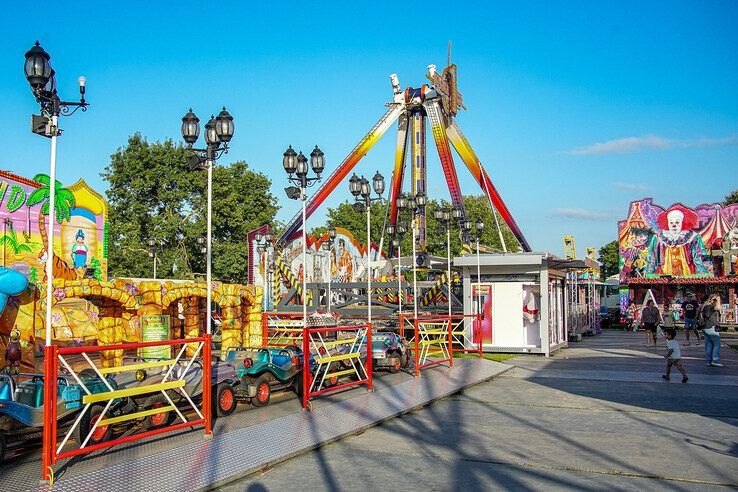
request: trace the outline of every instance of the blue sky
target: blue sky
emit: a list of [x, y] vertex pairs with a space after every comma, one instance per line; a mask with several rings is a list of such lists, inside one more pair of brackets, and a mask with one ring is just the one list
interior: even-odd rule
[[[37, 109], [22, 73], [23, 55], [37, 38], [52, 56], [62, 96], [74, 98], [79, 74], [87, 76], [90, 110], [62, 121], [65, 132], [59, 143], [59, 179], [68, 184], [81, 177], [102, 191], [107, 185], [98, 177], [113, 152], [138, 130], [151, 141], [179, 137], [180, 118], [191, 105], [202, 120], [225, 104], [236, 120], [232, 151], [221, 162], [243, 160], [271, 177], [283, 207], [278, 218], [288, 220], [297, 210], [297, 203], [283, 199], [284, 176], [280, 156], [288, 144], [309, 151], [316, 142], [326, 152], [327, 172], [331, 172], [386, 109], [382, 105], [392, 97], [388, 74], [398, 73], [402, 87], [422, 85], [427, 64], [445, 65], [447, 40], [453, 40], [453, 60], [459, 67], [459, 88], [469, 109], [458, 116], [458, 121], [534, 249], [562, 253], [561, 235], [574, 233], [578, 247], [599, 246], [616, 237], [616, 221], [626, 215], [629, 200], [650, 196], [663, 206], [679, 200], [689, 205], [720, 200], [738, 185], [738, 59], [738, 5], [734, 2], [551, 2], [467, 3], [429, 2], [404, 4], [375, 2], [369, 8], [346, 2], [294, 3], [216, 2], [128, 2], [99, 7], [99, 2], [54, 2], [45, 21], [36, 18], [23, 1], [5, 6], [1, 26], [0, 69], [2, 169], [28, 176], [48, 171], [48, 141], [29, 133], [29, 114]], [[395, 141], [393, 127], [356, 169], [368, 176], [378, 169], [390, 178]], [[447, 197], [435, 148], [429, 145], [429, 188], [435, 196]], [[309, 222], [318, 225], [326, 208], [348, 198], [348, 184], [342, 185]], [[480, 192], [460, 160], [456, 161], [464, 194]]]

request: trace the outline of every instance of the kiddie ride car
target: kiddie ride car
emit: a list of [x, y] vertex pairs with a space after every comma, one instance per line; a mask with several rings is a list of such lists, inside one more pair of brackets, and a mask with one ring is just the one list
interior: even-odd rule
[[[170, 408], [167, 410], [146, 416], [141, 421], [145, 429], [154, 429], [168, 425], [179, 413], [171, 408], [172, 404], [178, 408], [190, 408], [188, 397], [194, 403], [202, 399], [202, 388], [203, 368], [201, 359], [194, 359], [191, 364], [179, 362], [170, 370], [170, 365], [163, 364], [157, 367], [121, 371], [113, 377], [119, 390], [151, 385], [169, 381], [184, 380], [186, 386], [166, 392], [171, 402], [159, 391], [125, 398], [111, 408], [106, 416], [116, 416], [159, 408]], [[240, 383], [233, 364], [214, 359], [211, 368], [212, 405], [214, 415], [225, 416], [232, 414], [237, 405], [235, 389]], [[100, 418], [104, 405], [97, 404], [90, 408], [89, 418], [83, 418], [80, 423], [78, 433], [82, 438], [87, 435], [92, 425]], [[97, 426], [88, 443], [95, 444], [108, 440], [112, 433], [112, 425]], [[145, 365], [140, 357], [128, 357], [129, 361], [122, 367], [130, 366]], [[87, 375], [91, 369], [87, 369], [81, 373]]]
[[[226, 360], [234, 363], [242, 384], [237, 391], [237, 395], [240, 399], [249, 400], [254, 406], [261, 407], [269, 404], [271, 395], [274, 391], [293, 390], [299, 397], [302, 393], [303, 352], [298, 346], [293, 345], [284, 347], [264, 347], [260, 348], [240, 347], [230, 348], [226, 353]], [[329, 377], [322, 386], [334, 386], [338, 381], [338, 377]], [[315, 372], [315, 366], [312, 355], [310, 361], [311, 373]]]
[[[9, 374], [0, 374], [0, 463], [2, 462], [8, 446], [41, 439], [43, 420], [43, 412], [44, 378], [43, 374], [19, 374], [20, 383], [16, 385], [16, 381]], [[70, 425], [82, 407], [82, 399], [83, 391], [79, 384], [74, 383], [70, 376], [58, 375], [57, 408], [58, 428], [62, 429]], [[88, 377], [84, 376], [80, 379], [92, 394], [108, 391], [107, 387], [98, 376]], [[115, 389], [115, 381], [108, 379], [108, 383]]]
[[[393, 373], [397, 373], [402, 369], [408, 367], [410, 360], [410, 353], [407, 340], [394, 332], [377, 332], [372, 334], [372, 366], [373, 370], [386, 369]], [[366, 362], [366, 337], [363, 337], [360, 343], [359, 350], [362, 361]], [[340, 351], [346, 353], [352, 348], [345, 345]], [[342, 362], [342, 366], [349, 368], [352, 365], [348, 362]]]

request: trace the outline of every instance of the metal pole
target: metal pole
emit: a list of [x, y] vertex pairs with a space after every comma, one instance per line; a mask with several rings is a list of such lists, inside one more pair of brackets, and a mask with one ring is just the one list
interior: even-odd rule
[[327, 310], [330, 314], [331, 292], [331, 284], [332, 278], [331, 272], [332, 274], [331, 267], [332, 267], [331, 260], [331, 254], [333, 253], [333, 249], [334, 245], [332, 240], [330, 240], [329, 245], [330, 245], [330, 249], [328, 253], [328, 287]]
[[154, 260], [153, 275], [153, 279], [156, 280], [157, 278], [157, 254], [155, 250], [154, 252]]
[[367, 249], [368, 247], [367, 256], [367, 288], [368, 310], [368, 323], [372, 323], [372, 311], [371, 313], [372, 305], [371, 278], [372, 274], [371, 269], [371, 243], [370, 228], [371, 206], [371, 201], [367, 199], [366, 225], [367, 223]]
[[[481, 306], [479, 300], [480, 294], [479, 296], [479, 291], [481, 284], [481, 275], [480, 256], [479, 243], [479, 239], [477, 236], [476, 241], [476, 246], [477, 268], [477, 290], [478, 292], [476, 301], [473, 295], [473, 301], [476, 306], [476, 312], [473, 314], [480, 314], [482, 310], [481, 311]], [[473, 294], [473, 288], [472, 291]]]
[[48, 240], [47, 244], [46, 273], [47, 280], [46, 289], [46, 327], [45, 340], [46, 346], [51, 346], [51, 338], [53, 279], [53, 246], [55, 211], [55, 194], [56, 172], [57, 129], [58, 127], [58, 115], [52, 115], [51, 120], [51, 129], [52, 133], [51, 140], [50, 172], [49, 179], [49, 222], [47, 228]]
[[447, 291], [448, 309], [448, 315], [451, 316], [452, 315], [451, 292], [452, 283], [451, 274], [451, 261], [450, 238], [450, 227], [447, 222], [447, 285], [448, 293]]
[[[302, 216], [302, 248], [303, 246], [302, 257], [303, 272], [302, 287], [303, 321], [305, 327], [307, 324], [307, 291], [306, 287], [307, 267], [306, 263], [307, 261], [307, 250], [306, 227], [306, 189], [304, 185], [301, 188]], [[302, 391], [308, 391], [309, 388], [305, 387]]]
[[211, 307], [212, 299], [212, 229], [212, 177], [214, 161], [211, 156], [213, 154], [208, 150], [209, 156], [207, 162], [208, 173], [207, 194], [207, 232], [206, 245], [207, 243], [206, 268], [207, 296], [206, 304], [206, 332], [209, 336], [212, 332], [212, 305]]
[[398, 241], [398, 247], [397, 251], [398, 257], [398, 316], [402, 311], [402, 281], [401, 258], [401, 252], [400, 241]]
[[414, 316], [416, 320], [418, 315], [417, 302], [417, 273], [416, 250], [416, 218], [417, 217], [413, 216], [412, 224], [412, 240], [413, 252], [412, 256], [413, 268], [413, 290], [414, 312]]

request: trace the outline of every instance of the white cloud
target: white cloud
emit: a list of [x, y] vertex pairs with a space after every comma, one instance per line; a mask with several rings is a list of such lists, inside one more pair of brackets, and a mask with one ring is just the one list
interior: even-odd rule
[[642, 192], [647, 190], [649, 188], [645, 184], [641, 183], [616, 182], [615, 182], [613, 181], [612, 186], [619, 189], [629, 191], [635, 191]]
[[581, 208], [556, 208], [551, 211], [550, 215], [554, 217], [588, 221], [595, 221], [610, 222], [619, 218], [617, 212], [611, 211], [601, 211], [589, 210]]
[[732, 145], [738, 145], [738, 134], [734, 134], [721, 138], [706, 138], [679, 140], [667, 138], [655, 135], [650, 135], [639, 137], [630, 137], [611, 140], [573, 149], [566, 152], [571, 155], [595, 155], [621, 153], [632, 153], [650, 150], [668, 150], [678, 148], [689, 148], [708, 147]]

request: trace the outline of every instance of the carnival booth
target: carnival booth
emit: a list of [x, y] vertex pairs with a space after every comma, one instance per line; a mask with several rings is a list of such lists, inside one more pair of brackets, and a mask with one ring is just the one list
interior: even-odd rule
[[[567, 312], [566, 277], [569, 270], [587, 268], [585, 260], [568, 260], [557, 258], [551, 253], [529, 253], [503, 254], [467, 255], [454, 258], [454, 267], [462, 270], [464, 313], [481, 313], [482, 330], [476, 330], [477, 336], [481, 336], [483, 351], [490, 352], [534, 353], [548, 355], [567, 345]], [[466, 329], [472, 331], [470, 322]]]

